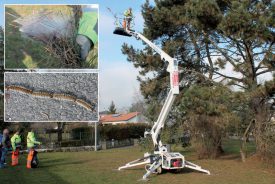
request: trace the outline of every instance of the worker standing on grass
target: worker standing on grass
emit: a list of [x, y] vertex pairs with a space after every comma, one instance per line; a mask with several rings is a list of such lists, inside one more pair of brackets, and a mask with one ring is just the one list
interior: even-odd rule
[[19, 153], [20, 153], [21, 145], [21, 140], [20, 133], [21, 133], [20, 131], [16, 131], [14, 135], [13, 135], [11, 139], [12, 151], [12, 161], [11, 165], [14, 166], [18, 165]]
[[132, 8], [131, 7], [125, 11], [124, 14], [124, 18], [126, 22], [126, 26], [124, 26], [124, 30], [127, 26], [127, 30], [130, 30], [131, 26], [131, 22], [133, 19]]
[[98, 14], [97, 9], [94, 9], [93, 6], [87, 5], [86, 5], [82, 7], [82, 15], [79, 21], [79, 26], [77, 35], [76, 40], [77, 44], [80, 46], [81, 52], [81, 60], [84, 61], [86, 60], [90, 51], [98, 41]]
[[4, 168], [5, 166], [5, 161], [8, 150], [9, 151], [11, 143], [10, 145], [9, 129], [8, 131], [8, 129], [4, 129], [3, 132], [1, 143], [1, 153], [0, 168]]
[[32, 129], [29, 133], [28, 131], [27, 140], [27, 146], [29, 153], [28, 152], [27, 163], [27, 167], [28, 169], [32, 168], [36, 168], [38, 166], [38, 162], [37, 151], [34, 149], [38, 146], [36, 145], [41, 145], [41, 142], [37, 141], [34, 133]]

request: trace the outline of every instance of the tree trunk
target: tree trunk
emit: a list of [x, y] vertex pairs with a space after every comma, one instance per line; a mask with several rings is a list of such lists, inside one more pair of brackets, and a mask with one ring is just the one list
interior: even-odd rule
[[58, 142], [61, 142], [62, 140], [62, 135], [63, 131], [64, 123], [60, 122], [57, 123], [58, 127], [57, 136]]
[[58, 135], [57, 137], [59, 143], [60, 142], [62, 141], [62, 131], [58, 130], [57, 136]]
[[252, 122], [251, 120], [249, 124], [247, 127], [242, 137], [242, 143], [240, 149], [240, 153], [242, 161], [243, 162], [245, 162], [247, 157], [247, 154], [246, 145], [249, 135], [249, 131], [252, 125], [255, 121], [253, 118]]
[[223, 154], [224, 152], [223, 148], [222, 147], [222, 141], [220, 141], [218, 147], [217, 151], [219, 154]]

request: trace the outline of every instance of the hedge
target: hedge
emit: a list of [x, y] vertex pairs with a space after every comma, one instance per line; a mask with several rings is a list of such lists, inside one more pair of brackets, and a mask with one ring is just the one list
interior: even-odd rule
[[99, 126], [99, 130], [101, 139], [110, 140], [114, 139], [116, 140], [120, 140], [132, 138], [137, 138], [144, 137], [144, 132], [146, 129], [150, 129], [150, 126], [146, 124], [142, 123], [137, 123], [139, 124], [129, 124], [111, 125]]
[[[112, 140], [112, 139], [116, 140], [120, 140], [132, 138], [139, 138], [144, 136], [144, 132], [146, 129], [150, 129], [150, 126], [146, 124], [142, 123], [137, 123], [133, 124], [129, 124], [111, 125], [104, 125], [106, 126], [100, 125], [98, 126], [99, 138], [102, 140]], [[94, 133], [94, 128], [92, 127], [82, 127], [80, 128], [76, 128], [72, 130], [72, 134], [74, 139], [79, 139], [78, 135], [79, 137], [80, 132], [84, 134], [82, 135], [87, 135], [81, 138], [83, 139], [88, 139], [92, 136], [86, 136]]]

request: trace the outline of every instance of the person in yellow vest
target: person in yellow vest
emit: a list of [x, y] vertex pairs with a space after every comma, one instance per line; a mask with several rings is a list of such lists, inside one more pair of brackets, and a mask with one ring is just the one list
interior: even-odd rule
[[34, 133], [32, 129], [29, 133], [28, 131], [27, 140], [27, 146], [29, 153], [27, 159], [27, 167], [28, 169], [32, 168], [36, 168], [38, 164], [37, 151], [34, 149], [39, 145], [41, 145], [41, 142], [37, 141]]
[[12, 161], [11, 165], [14, 166], [18, 165], [19, 153], [19, 152], [21, 148], [21, 140], [20, 133], [21, 133], [20, 131], [16, 131], [14, 135], [13, 135], [11, 139], [12, 151]]
[[132, 9], [131, 7], [125, 11], [124, 14], [124, 18], [126, 22], [126, 26], [129, 31], [131, 27], [131, 22], [133, 18]]

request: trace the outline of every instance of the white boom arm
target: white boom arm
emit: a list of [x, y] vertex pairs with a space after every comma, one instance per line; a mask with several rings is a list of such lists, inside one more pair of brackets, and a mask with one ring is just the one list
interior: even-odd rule
[[178, 64], [177, 60], [171, 57], [156, 45], [141, 34], [139, 33], [127, 30], [128, 34], [132, 35], [138, 39], [140, 39], [150, 46], [153, 50], [160, 54], [162, 60], [169, 63], [168, 64], [167, 70], [170, 74], [170, 90], [161, 111], [157, 120], [154, 124], [150, 132], [145, 132], [145, 136], [147, 134], [151, 134], [153, 142], [155, 147], [158, 146], [160, 152], [160, 148], [163, 146], [160, 137], [161, 130], [164, 126], [165, 122], [170, 111], [175, 98], [178, 93], [179, 95], [179, 85], [178, 68]]
[[[177, 152], [169, 152], [166, 146], [161, 143], [160, 136], [161, 131], [165, 124], [165, 122], [170, 111], [173, 103], [177, 94], [179, 94], [179, 85], [178, 68], [178, 64], [177, 60], [171, 57], [156, 45], [146, 38], [142, 34], [122, 28], [119, 28], [114, 31], [114, 34], [117, 34], [125, 36], [133, 36], [143, 41], [147, 44], [161, 56], [161, 58], [164, 62], [168, 62], [167, 70], [170, 74], [170, 90], [161, 111], [157, 120], [154, 124], [150, 132], [145, 131], [145, 137], [147, 134], [151, 134], [152, 138], [155, 148], [154, 154], [146, 153], [143, 158], [130, 162], [125, 165], [118, 168], [118, 170], [129, 168], [142, 165], [145, 165], [146, 173], [143, 177], [143, 180], [146, 180], [149, 175], [153, 173], [161, 173], [162, 169], [177, 169], [186, 167], [191, 169], [210, 174], [210, 172], [201, 168], [201, 167], [185, 160], [184, 156]], [[179, 161], [182, 163], [177, 166], [173, 166], [175, 160]]]

